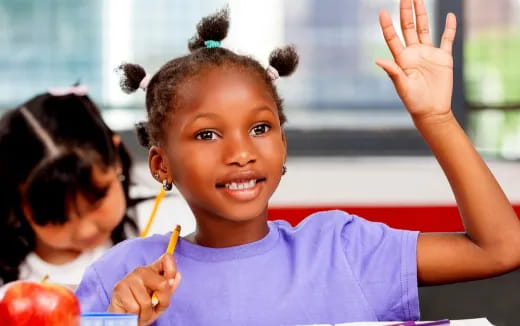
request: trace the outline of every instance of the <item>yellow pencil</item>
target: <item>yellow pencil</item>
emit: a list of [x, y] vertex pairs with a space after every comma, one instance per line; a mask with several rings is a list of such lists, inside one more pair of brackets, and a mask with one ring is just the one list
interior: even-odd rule
[[[177, 224], [170, 237], [170, 238], [166, 251], [166, 253], [172, 255], [174, 252], [181, 230], [181, 226]], [[159, 299], [156, 294], [157, 293], [153, 293], [152, 298], [152, 307], [154, 307], [159, 303]]]
[[181, 226], [177, 224], [171, 235], [166, 252], [166, 253], [171, 254], [173, 254], [179, 237], [181, 230]]
[[141, 232], [140, 237], [145, 237], [148, 235], [151, 225], [152, 224], [156, 214], [158, 208], [160, 203], [164, 197], [166, 193], [162, 186], [160, 191], [157, 195], [155, 199], [154, 206], [148, 220], [146, 225], [143, 231]]

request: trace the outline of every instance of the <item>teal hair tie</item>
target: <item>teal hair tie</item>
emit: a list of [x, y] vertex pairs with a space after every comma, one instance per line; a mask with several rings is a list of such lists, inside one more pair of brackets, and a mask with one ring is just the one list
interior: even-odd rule
[[220, 47], [221, 43], [220, 41], [208, 40], [204, 42], [204, 43], [207, 49], [208, 48], [215, 48]]

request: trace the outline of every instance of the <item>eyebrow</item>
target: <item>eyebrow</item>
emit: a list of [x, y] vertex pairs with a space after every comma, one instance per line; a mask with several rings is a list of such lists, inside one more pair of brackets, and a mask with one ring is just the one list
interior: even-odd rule
[[262, 111], [270, 111], [268, 112], [273, 113], [273, 111], [270, 107], [266, 106], [262, 106], [258, 107], [254, 109], [253, 109], [255, 113]]
[[[189, 123], [191, 124], [198, 120], [203, 118], [216, 119], [221, 118], [218, 114], [210, 112], [205, 112], [207, 113], [202, 113], [198, 114], [192, 119], [191, 119]], [[257, 107], [252, 110], [252, 113], [257, 113], [263, 111], [268, 111], [272, 113], [273, 113], [272, 109], [267, 106], [263, 105], [258, 107]]]
[[197, 115], [192, 119], [190, 120], [190, 124], [191, 124], [197, 120], [199, 119], [206, 118], [218, 118], [219, 116], [217, 114], [213, 113], [201, 113]]

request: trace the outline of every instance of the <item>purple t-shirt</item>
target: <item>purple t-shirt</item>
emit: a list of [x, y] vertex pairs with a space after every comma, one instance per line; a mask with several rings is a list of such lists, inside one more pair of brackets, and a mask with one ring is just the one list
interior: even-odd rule
[[[296, 325], [358, 321], [399, 320], [415, 320], [419, 318], [416, 253], [418, 232], [398, 230], [339, 211], [328, 211], [310, 215], [295, 228], [284, 221], [269, 221], [269, 233], [261, 240], [240, 246], [225, 248], [211, 248], [199, 246], [180, 239], [174, 254], [179, 270], [183, 277], [169, 307], [153, 325]], [[169, 235], [156, 235], [148, 238], [128, 240], [116, 246], [88, 268], [76, 292], [81, 304], [82, 312], [106, 312], [114, 285], [136, 267], [149, 264], [163, 254], [169, 240]]]

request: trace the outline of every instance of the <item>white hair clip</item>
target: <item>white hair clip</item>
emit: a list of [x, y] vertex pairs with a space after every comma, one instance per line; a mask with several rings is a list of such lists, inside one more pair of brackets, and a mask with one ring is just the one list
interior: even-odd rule
[[139, 89], [140, 88], [144, 90], [146, 90], [150, 81], [150, 78], [147, 74], [142, 80], [139, 85]]
[[266, 70], [267, 73], [272, 81], [274, 81], [280, 77], [278, 72], [277, 69], [270, 65], [269, 65]]
[[48, 90], [48, 94], [55, 96], [63, 96], [73, 94], [77, 96], [85, 96], [88, 92], [88, 87], [84, 85], [78, 85], [73, 87], [65, 88], [52, 88]]

